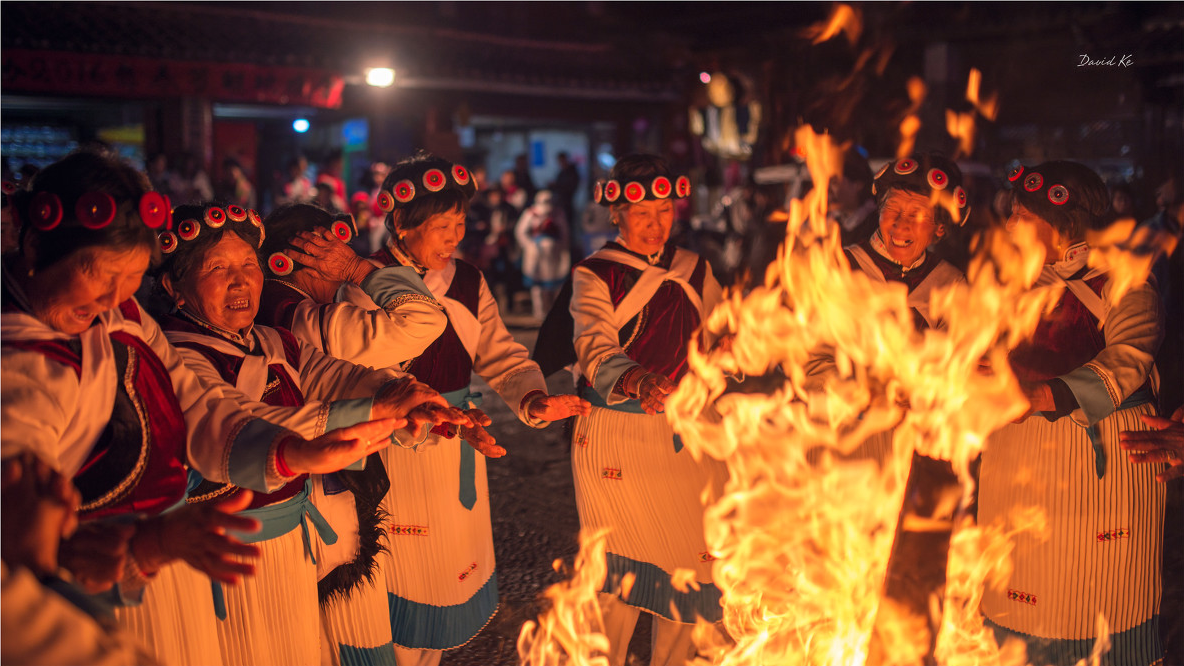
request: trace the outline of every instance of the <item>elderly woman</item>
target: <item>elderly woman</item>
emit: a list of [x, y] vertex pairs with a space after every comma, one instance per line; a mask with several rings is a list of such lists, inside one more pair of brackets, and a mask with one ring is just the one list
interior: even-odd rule
[[[253, 568], [234, 557], [255, 555], [258, 550], [224, 534], [228, 530], [251, 531], [256, 521], [228, 515], [251, 502], [249, 491], [217, 508], [194, 506], [169, 511], [184, 498], [189, 467], [211, 480], [272, 493], [302, 474], [332, 472], [389, 444], [388, 434], [399, 422], [386, 420], [339, 430], [311, 440], [245, 412], [219, 389], [204, 387], [132, 296], [156, 252], [156, 231], [169, 223], [168, 200], [147, 190], [142, 176], [129, 167], [92, 153], [76, 153], [43, 170], [29, 191], [19, 195], [13, 205], [22, 223], [19, 253], [4, 260], [3, 360], [0, 440], [4, 457], [31, 450], [61, 473], [72, 478], [82, 494], [81, 518], [91, 524], [63, 548], [62, 563], [95, 590], [119, 581], [125, 598], [159, 572], [144, 601], [151, 607], [153, 590], [169, 591], [176, 584], [174, 567], [165, 564], [180, 559], [220, 581], [233, 583]], [[217, 664], [222, 660], [213, 643], [213, 607], [208, 597], [122, 621], [166, 662]], [[126, 537], [125, 528], [92, 522], [134, 518], [135, 532], [125, 550], [109, 545]]]
[[[190, 206], [176, 208], [177, 231], [167, 230], [159, 235], [163, 259], [159, 272], [160, 283], [177, 304], [177, 314], [162, 320], [162, 327], [187, 364], [207, 384], [219, 385], [251, 412], [312, 438], [335, 428], [375, 418], [407, 418], [409, 409], [431, 400], [446, 407], [442, 398], [425, 386], [389, 370], [377, 371], [333, 358], [299, 341], [287, 330], [255, 325], [264, 275], [255, 251], [262, 241], [262, 224], [255, 211], [232, 206]], [[249, 540], [261, 544], [260, 573], [240, 587], [226, 591], [224, 621], [217, 626], [223, 659], [226, 664], [289, 663], [320, 663], [320, 619], [317, 613], [317, 569], [327, 573], [347, 561], [324, 592], [343, 596], [360, 584], [363, 571], [373, 577], [380, 530], [376, 511], [388, 484], [378, 455], [371, 455], [364, 471], [298, 477], [275, 493], [256, 496], [248, 509], [238, 514], [258, 519], [264, 528]], [[207, 502], [238, 492], [234, 486], [203, 481], [190, 491], [189, 503]], [[344, 547], [315, 549], [310, 541], [305, 516], [311, 517], [325, 543]], [[326, 523], [317, 507], [345, 503], [345, 514], [331, 515], [333, 525]], [[367, 538], [359, 545], [359, 532]], [[463, 419], [454, 409], [453, 419]]]
[[[572, 463], [582, 530], [610, 529], [607, 539], [608, 576], [601, 597], [612, 664], [624, 664], [630, 639], [641, 609], [656, 616], [651, 664], [684, 664], [692, 656], [691, 630], [698, 619], [714, 622], [721, 619], [720, 592], [712, 582], [711, 559], [704, 542], [701, 495], [708, 486], [718, 493], [726, 476], [723, 464], [709, 458], [697, 461], [684, 449], [663, 414], [665, 400], [686, 371], [689, 345], [696, 344], [696, 330], [720, 297], [720, 289], [705, 259], [669, 244], [675, 199], [688, 197], [691, 185], [685, 177], [674, 178], [664, 160], [653, 155], [628, 155], [617, 161], [607, 182], [596, 184], [595, 201], [609, 207], [620, 236], [577, 265], [573, 273], [570, 311], [574, 321], [574, 343], [580, 371], [579, 392], [594, 404], [591, 413], [576, 420], [573, 436]], [[699, 589], [682, 593], [672, 586], [670, 576], [678, 569], [693, 570]], [[630, 593], [624, 596], [620, 588], [626, 575], [636, 576]]]
[[1016, 509], [1036, 507], [1047, 517], [1047, 529], [1015, 536], [1014, 569], [1004, 587], [985, 591], [981, 609], [998, 634], [1026, 639], [1032, 663], [1071, 664], [1088, 656], [1096, 638], [1098, 616], [1104, 614], [1109, 626], [1111, 649], [1106, 659], [1115, 664], [1153, 664], [1164, 657], [1157, 632], [1160, 597], [1160, 569], [1165, 493], [1153, 467], [1134, 464], [1119, 448], [1119, 431], [1147, 430], [1142, 418], [1155, 413], [1151, 383], [1153, 358], [1162, 337], [1159, 298], [1150, 282], [1133, 288], [1111, 306], [1108, 268], [1089, 266], [1085, 232], [1103, 220], [1110, 200], [1104, 183], [1092, 170], [1076, 162], [1056, 161], [1013, 170], [1014, 198], [1009, 230], [1024, 224], [1035, 228], [1037, 243], [1030, 251], [1043, 253], [1045, 266], [1035, 288], [1064, 288], [1055, 308], [1043, 316], [1032, 338], [1011, 352], [1009, 361], [1031, 404], [1030, 414], [992, 434], [982, 454], [979, 519], [984, 525], [1007, 520]]
[[[471, 409], [474, 426], [459, 429], [437, 428], [413, 448], [392, 447], [385, 458], [391, 478], [389, 501], [391, 548], [389, 578], [391, 625], [400, 665], [438, 663], [444, 650], [465, 644], [491, 619], [498, 599], [484, 457], [506, 453], [482, 427], [491, 421], [478, 409]], [[393, 271], [422, 278], [426, 289], [407, 298], [439, 304], [448, 318], [443, 332], [419, 355], [402, 368], [441, 393], [456, 407], [468, 406], [480, 398], [468, 389], [474, 371], [489, 383], [525, 423], [537, 428], [588, 409], [577, 396], [549, 396], [540, 370], [507, 331], [480, 270], [452, 256], [464, 234], [466, 212], [475, 187], [464, 167], [424, 154], [397, 164], [390, 172], [379, 195], [392, 237], [387, 247], [354, 271], [345, 267], [340, 274]], [[331, 233], [300, 233], [287, 253], [324, 275], [328, 266], [352, 267], [357, 258]], [[384, 349], [389, 346], [385, 340], [354, 332], [356, 346]], [[338, 300], [369, 307], [357, 290], [340, 290]], [[328, 346], [326, 352], [349, 359], [348, 350]]]

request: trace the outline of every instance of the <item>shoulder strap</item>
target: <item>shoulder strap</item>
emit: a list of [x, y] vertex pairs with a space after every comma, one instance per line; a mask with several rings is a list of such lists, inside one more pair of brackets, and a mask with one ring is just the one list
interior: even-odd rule
[[481, 331], [480, 323], [476, 315], [461, 302], [447, 295], [457, 274], [457, 270], [455, 260], [449, 267], [442, 270], [429, 270], [424, 277], [425, 284], [437, 301], [443, 305], [450, 323], [471, 359], [475, 359]]
[[878, 267], [864, 248], [858, 245], [848, 246], [847, 250], [854, 259], [855, 259], [863, 273], [867, 274], [870, 279], [882, 283], [888, 282]]
[[1068, 279], [1063, 280], [1068, 290], [1098, 319], [1099, 325], [1104, 325], [1109, 312], [1109, 304], [1103, 299], [1082, 279]]
[[689, 282], [700, 258], [695, 253], [676, 248], [676, 253], [669, 270], [656, 266], [652, 266], [636, 257], [620, 251], [609, 249], [603, 249], [592, 255], [599, 258], [606, 259], [641, 269], [642, 273], [635, 284], [614, 309], [615, 326], [619, 330], [638, 314], [641, 310], [653, 297], [664, 282], [668, 279], [679, 284], [701, 316], [703, 305], [701, 296]]

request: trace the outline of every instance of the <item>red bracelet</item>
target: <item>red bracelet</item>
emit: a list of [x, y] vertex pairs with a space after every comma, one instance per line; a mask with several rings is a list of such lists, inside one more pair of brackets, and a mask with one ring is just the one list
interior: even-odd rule
[[291, 477], [298, 475], [290, 469], [286, 463], [284, 457], [284, 452], [290, 438], [285, 438], [279, 442], [276, 448], [275, 460], [275, 464], [277, 472], [281, 477]]

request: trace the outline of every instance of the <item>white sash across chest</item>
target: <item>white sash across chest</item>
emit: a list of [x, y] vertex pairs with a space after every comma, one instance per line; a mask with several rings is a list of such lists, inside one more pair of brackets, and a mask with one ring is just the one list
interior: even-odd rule
[[197, 333], [177, 331], [169, 331], [165, 333], [171, 343], [188, 342], [204, 346], [226, 354], [243, 358], [234, 386], [246, 396], [254, 400], [261, 400], [266, 389], [269, 366], [273, 363], [280, 363], [291, 378], [298, 381], [299, 371], [288, 362], [279, 333], [270, 327], [256, 326], [252, 331], [260, 347], [260, 354], [247, 354], [239, 347], [217, 336]]
[[[939, 322], [933, 321], [929, 309], [930, 296], [933, 290], [947, 285], [959, 279], [961, 275], [957, 270], [947, 263], [942, 261], [908, 293], [907, 300], [908, 305], [916, 309], [931, 328], [937, 328]], [[856, 260], [863, 272], [873, 281], [884, 285], [889, 282], [867, 251], [861, 246], [855, 245], [846, 248]]]
[[642, 272], [636, 283], [614, 309], [614, 325], [619, 332], [652, 299], [665, 280], [670, 280], [680, 285], [702, 318], [703, 314], [702, 296], [690, 285], [690, 279], [698, 263], [698, 256], [691, 252], [677, 248], [670, 269], [652, 265], [640, 258], [625, 252], [609, 248], [603, 248], [589, 257], [613, 261], [638, 269]]

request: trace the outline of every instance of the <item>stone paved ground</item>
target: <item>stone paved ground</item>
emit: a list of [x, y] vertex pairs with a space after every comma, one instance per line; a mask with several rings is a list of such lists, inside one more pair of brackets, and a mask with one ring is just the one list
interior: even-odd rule
[[[485, 397], [483, 408], [494, 422], [489, 431], [509, 451], [505, 457], [487, 463], [501, 606], [491, 623], [466, 646], [444, 653], [442, 666], [509, 666], [517, 664], [516, 642], [522, 623], [536, 617], [540, 609], [536, 599], [541, 591], [562, 578], [552, 568], [552, 561], [562, 556], [569, 564], [577, 551], [579, 523], [570, 466], [569, 436], [565, 424], [558, 423], [540, 431], [525, 426], [483, 381], [477, 380], [475, 384]], [[570, 393], [574, 389], [570, 373], [562, 371], [549, 377], [548, 386], [551, 393]], [[649, 622], [644, 616], [639, 622], [631, 652], [649, 645]], [[511, 328], [515, 338], [533, 350], [537, 330], [530, 328]]]

